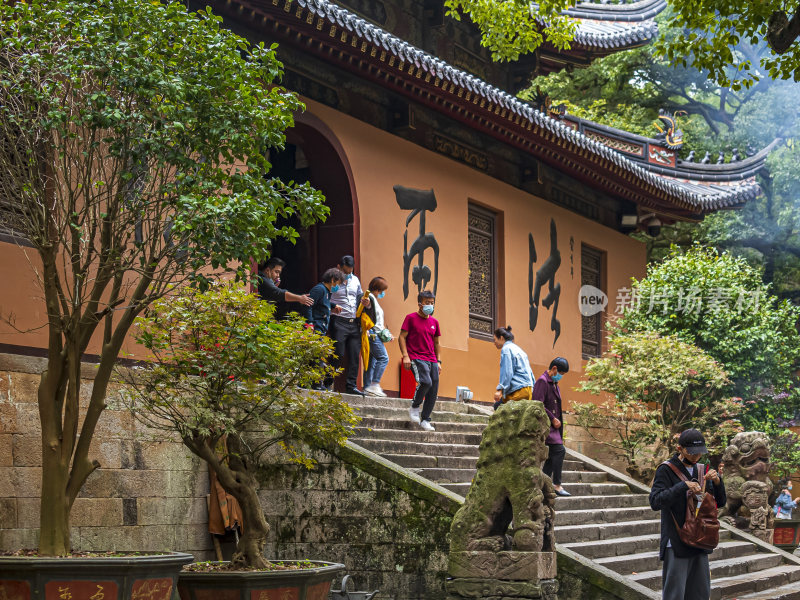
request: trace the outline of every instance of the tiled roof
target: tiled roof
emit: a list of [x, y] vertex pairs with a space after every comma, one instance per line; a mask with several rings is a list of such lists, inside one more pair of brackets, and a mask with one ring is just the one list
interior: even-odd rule
[[[705, 183], [694, 178], [692, 172], [677, 170], [671, 175], [657, 172], [651, 165], [635, 159], [580, 131], [573, 123], [552, 118], [506, 92], [429, 54], [328, 0], [219, 0], [226, 5], [232, 4], [273, 13], [274, 7], [280, 1], [282, 8], [276, 8], [283, 14], [292, 15], [292, 4], [298, 5], [313, 15], [365, 42], [372, 45], [417, 71], [417, 78], [425, 74], [442, 81], [441, 94], [445, 88], [464, 90], [467, 98], [477, 96], [497, 107], [493, 114], [509, 115], [500, 127], [508, 124], [508, 119], [525, 126], [526, 131], [541, 131], [531, 148], [542, 148], [542, 137], [571, 149], [582, 157], [595, 156], [606, 160], [642, 183], [662, 192], [681, 212], [704, 213], [722, 208], [737, 206], [761, 193], [758, 184], [750, 177], [739, 175], [726, 182]], [[325, 30], [318, 22], [316, 30]], [[298, 23], [302, 22], [298, 11]], [[354, 40], [351, 47], [358, 46]], [[536, 149], [530, 152], [536, 156]]]
[[653, 18], [666, 7], [666, 0], [640, 0], [642, 1], [626, 4], [603, 4], [583, 2], [564, 12], [578, 22], [573, 43], [579, 45], [606, 49], [632, 47], [647, 43], [657, 35], [659, 29]]

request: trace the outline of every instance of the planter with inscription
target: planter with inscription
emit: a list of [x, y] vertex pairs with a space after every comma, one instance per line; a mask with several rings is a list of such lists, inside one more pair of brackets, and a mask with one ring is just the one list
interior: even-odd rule
[[181, 600], [328, 600], [332, 582], [347, 569], [343, 564], [314, 561], [302, 561], [314, 565], [308, 568], [261, 571], [219, 571], [201, 572], [185, 571], [181, 573], [178, 585]]
[[182, 566], [193, 561], [192, 555], [184, 553], [167, 553], [157, 555], [84, 557], [28, 557], [22, 556], [0, 557], [0, 598], [7, 600], [170, 600]]

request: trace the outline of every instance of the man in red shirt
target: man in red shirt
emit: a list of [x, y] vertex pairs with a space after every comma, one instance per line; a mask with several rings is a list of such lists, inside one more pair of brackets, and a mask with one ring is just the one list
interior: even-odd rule
[[441, 334], [438, 321], [431, 316], [434, 310], [435, 296], [431, 291], [425, 290], [418, 294], [418, 311], [405, 317], [398, 340], [402, 355], [403, 367], [413, 371], [417, 384], [416, 390], [409, 413], [412, 422], [419, 424], [424, 431], [435, 431], [430, 419], [438, 394], [439, 376], [441, 369], [439, 338]]

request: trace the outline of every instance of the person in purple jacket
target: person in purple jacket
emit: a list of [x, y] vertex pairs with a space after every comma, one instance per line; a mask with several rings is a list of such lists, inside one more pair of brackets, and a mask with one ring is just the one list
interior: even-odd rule
[[572, 496], [561, 486], [561, 479], [564, 456], [566, 452], [563, 443], [562, 403], [558, 383], [564, 374], [569, 371], [568, 361], [562, 357], [557, 357], [552, 360], [549, 367], [535, 383], [532, 394], [533, 401], [541, 401], [550, 420], [550, 430], [545, 442], [548, 447], [549, 455], [542, 468], [543, 473], [551, 477], [555, 491], [558, 496]]

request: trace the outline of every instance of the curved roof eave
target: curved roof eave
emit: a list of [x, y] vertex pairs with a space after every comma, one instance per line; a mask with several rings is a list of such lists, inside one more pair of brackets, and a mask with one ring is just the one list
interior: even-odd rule
[[[696, 213], [705, 212], [740, 204], [756, 196], [761, 191], [757, 183], [749, 181], [736, 182], [728, 185], [707, 185], [662, 175], [652, 170], [645, 165], [567, 125], [564, 121], [552, 118], [508, 93], [431, 55], [328, 0], [286, 0], [281, 13], [300, 22], [301, 13], [293, 14], [289, 8], [294, 1], [314, 15], [333, 25], [344, 28], [366, 43], [374, 44], [407, 64], [411, 64], [448, 84], [451, 94], [455, 87], [469, 91], [496, 106], [495, 115], [502, 109], [528, 122], [532, 128], [544, 130], [571, 147], [583, 157], [587, 152], [611, 163], [653, 190], [669, 197], [669, 202], [678, 208]], [[217, 0], [224, 6], [232, 4], [271, 11], [279, 0]]]

